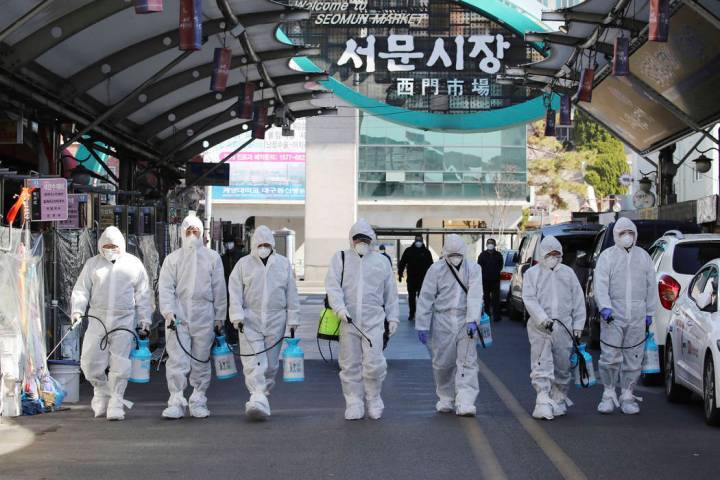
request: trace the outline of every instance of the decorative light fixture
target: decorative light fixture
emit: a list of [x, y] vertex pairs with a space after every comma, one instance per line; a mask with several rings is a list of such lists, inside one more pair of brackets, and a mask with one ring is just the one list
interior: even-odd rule
[[265, 137], [266, 128], [268, 112], [268, 105], [264, 102], [256, 105], [253, 117], [254, 122], [252, 134], [252, 138], [257, 139], [264, 139]]
[[226, 88], [231, 63], [232, 53], [230, 49], [226, 48], [215, 48], [214, 52], [213, 65], [211, 77], [211, 91], [216, 92], [224, 92]]
[[571, 116], [572, 104], [571, 99], [569, 95], [563, 95], [560, 100], [560, 117], [559, 126], [572, 126], [572, 121]]
[[696, 148], [696, 149], [701, 155], [692, 161], [695, 163], [695, 167], [696, 171], [702, 174], [709, 172], [712, 166], [712, 158], [705, 155], [707, 153], [712, 150], [720, 151], [717, 147], [712, 147], [704, 151], [702, 151]]
[[179, 49], [185, 51], [196, 51], [202, 48], [202, 0], [180, 0], [179, 39]]
[[545, 132], [544, 131], [545, 136], [556, 137], [556, 111], [550, 108], [546, 111], [546, 115]]
[[669, 0], [650, 0], [649, 9], [648, 41], [667, 42], [669, 33]]
[[578, 97], [578, 101], [590, 103], [592, 99], [592, 95], [594, 76], [594, 68], [585, 68], [582, 72], [579, 84]]
[[242, 93], [242, 98], [239, 103], [238, 114], [239, 118], [249, 119], [253, 119], [253, 113], [254, 93], [257, 85], [253, 82], [248, 82], [240, 85], [240, 90]]
[[644, 192], [649, 192], [651, 189], [653, 182], [646, 176], [643, 177], [643, 178], [638, 181], [640, 190]]
[[615, 37], [614, 46], [614, 52], [612, 64], [612, 72], [613, 76], [627, 76], [629, 73], [629, 38], [623, 36]]
[[163, 11], [163, 0], [135, 0], [134, 3], [135, 14], [143, 14], [154, 13]]

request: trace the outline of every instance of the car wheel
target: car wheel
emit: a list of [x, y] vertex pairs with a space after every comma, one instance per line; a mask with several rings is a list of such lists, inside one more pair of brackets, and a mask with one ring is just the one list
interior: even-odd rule
[[510, 314], [511, 319], [515, 321], [520, 321], [522, 320], [522, 316], [518, 310], [517, 310], [512, 302], [509, 302], [509, 306]]
[[704, 408], [706, 423], [713, 426], [720, 426], [720, 410], [717, 405], [716, 389], [716, 385], [714, 367], [714, 363], [712, 358], [709, 354], [705, 364], [704, 373], [703, 392]]
[[691, 393], [689, 390], [681, 386], [676, 383], [674, 359], [674, 352], [672, 346], [671, 339], [669, 336], [666, 342], [665, 363], [665, 391], [667, 399], [671, 402], [676, 403], [680, 403], [689, 401]]

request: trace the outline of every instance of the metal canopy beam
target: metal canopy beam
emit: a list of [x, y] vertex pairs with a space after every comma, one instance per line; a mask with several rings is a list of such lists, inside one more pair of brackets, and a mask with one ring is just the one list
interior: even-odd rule
[[638, 32], [646, 26], [646, 23], [632, 18], [625, 17], [619, 18], [613, 18], [613, 15], [574, 11], [552, 11], [542, 12], [541, 17], [542, 21], [553, 21], [569, 23], [581, 23], [597, 25], [609, 26]]
[[45, 0], [38, 4], [33, 7], [19, 18], [0, 32], [0, 42], [2, 42], [6, 37], [10, 35], [15, 31], [20, 28], [31, 19], [51, 4], [55, 0]]
[[11, 47], [8, 55], [2, 62], [10, 69], [15, 69], [34, 60], [72, 36], [100, 21], [128, 8], [132, 8], [132, 4], [120, 1], [113, 2], [109, 1], [93, 1], [88, 4], [78, 8], [31, 34]]
[[[175, 29], [157, 35], [124, 48], [105, 57], [78, 72], [69, 79], [70, 89], [76, 93], [86, 92], [108, 78], [155, 55], [179, 47], [179, 31]], [[307, 18], [308, 12], [294, 12], [278, 11], [270, 13], [265, 12], [250, 14], [240, 17], [246, 26], [250, 26], [270, 24], [276, 24], [281, 21], [292, 21]], [[206, 42], [208, 37], [220, 33], [225, 29], [227, 24], [224, 18], [203, 22], [203, 36]], [[110, 69], [108, 73], [103, 73], [103, 67]]]
[[[157, 99], [174, 92], [188, 85], [201, 80], [211, 78], [213, 63], [209, 63], [204, 65], [186, 70], [160, 80], [144, 90], [144, 103], [138, 99], [123, 106], [113, 118], [118, 121], [127, 117], [140, 110]], [[296, 55], [309, 55], [317, 53], [317, 49], [313, 48], [292, 47], [287, 49], [265, 52], [259, 55], [263, 61], [269, 61], [292, 57]], [[299, 74], [293, 71], [292, 75], [274, 77], [279, 85], [283, 85], [285, 79], [305, 77], [307, 81], [315, 79], [327, 79], [327, 74], [310, 73]], [[250, 67], [254, 64], [242, 64], [242, 57], [233, 57], [231, 70], [244, 65]], [[294, 80], [290, 83], [295, 83], [300, 80]]]
[[[235, 103], [226, 109], [212, 116], [208, 116], [182, 129], [177, 136], [171, 136], [166, 139], [157, 145], [158, 149], [164, 152], [164, 156], [168, 157], [182, 148], [193, 143], [195, 139], [204, 132], [212, 129], [234, 120], [244, 120], [232, 114], [237, 106]], [[317, 96], [312, 92], [305, 93], [286, 95], [284, 98], [288, 105], [297, 102], [311, 100]], [[256, 104], [267, 104], [269, 107], [274, 106], [273, 99], [253, 102]], [[188, 129], [192, 131], [194, 135], [188, 136], [187, 134]], [[274, 116], [274, 111], [268, 116]]]
[[717, 29], [720, 29], [720, 18], [714, 15], [705, 7], [699, 3], [695, 0], [683, 0], [683, 2], [710, 23]]
[[[180, 163], [193, 157], [201, 153], [211, 147], [219, 144], [229, 139], [242, 134], [248, 132], [252, 122], [247, 122], [240, 125], [234, 126], [211, 135], [195, 143], [175, 154], [173, 160], [176, 163]], [[326, 115], [336, 113], [337, 110], [333, 108], [317, 108], [319, 109], [305, 110], [293, 112], [296, 118]], [[272, 123], [273, 117], [269, 115], [267, 123]], [[210, 147], [202, 147], [205, 142], [209, 143]], [[246, 125], [245, 129], [242, 125]]]
[[[153, 119], [138, 127], [138, 133], [149, 139], [175, 124], [182, 122], [183, 119], [209, 108], [219, 103], [226, 102], [233, 99], [237, 102], [237, 98], [242, 94], [241, 85], [235, 85], [225, 90], [222, 94], [222, 99], [218, 100], [216, 97], [217, 94], [213, 92], [197, 97], [160, 114]], [[270, 89], [264, 89], [255, 92], [255, 96], [261, 99], [272, 99], [272, 92]], [[169, 120], [170, 113], [175, 117], [173, 121]], [[262, 100], [255, 100], [256, 103]]]
[[[587, 38], [573, 37], [572, 36], [555, 33], [528, 33], [525, 37], [525, 42], [544, 42], [553, 43], [559, 45], [564, 45], [578, 48], [583, 46], [588, 40]], [[591, 48], [595, 48], [598, 52], [610, 55], [613, 55], [613, 45], [606, 43], [598, 42], [594, 43]]]

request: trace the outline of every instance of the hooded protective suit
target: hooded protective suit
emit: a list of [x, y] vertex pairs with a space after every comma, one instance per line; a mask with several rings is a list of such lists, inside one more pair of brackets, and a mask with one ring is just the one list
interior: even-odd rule
[[[151, 326], [151, 293], [147, 274], [143, 264], [138, 258], [126, 252], [126, 243], [122, 234], [116, 227], [112, 226], [105, 229], [98, 241], [98, 250], [102, 252], [102, 245], [113, 244], [119, 247], [119, 255], [114, 262], [109, 261], [100, 253], [87, 261], [76, 282], [71, 297], [72, 316], [86, 314], [99, 318], [108, 331], [120, 327], [134, 330], [137, 325]], [[86, 378], [94, 387], [92, 406], [97, 418], [106, 412], [109, 419], [124, 419], [124, 406], [132, 407], [132, 403], [123, 399], [131, 369], [130, 352], [134, 344], [134, 337], [129, 333], [121, 331], [111, 334], [108, 338], [108, 349], [100, 350], [100, 342], [106, 332], [97, 320], [90, 319], [84, 336], [81, 359], [81, 367]], [[109, 374], [105, 373], [109, 365]]]
[[[624, 346], [635, 345], [642, 341], [645, 335], [645, 316], [653, 316], [657, 307], [657, 296], [654, 266], [647, 252], [634, 244], [628, 250], [620, 246], [620, 233], [631, 229], [637, 242], [637, 230], [633, 222], [626, 218], [621, 218], [616, 223], [613, 230], [615, 245], [604, 251], [598, 259], [595, 270], [595, 297], [599, 311], [610, 308], [614, 321], [609, 324], [601, 319], [601, 341], [611, 345]], [[628, 400], [633, 404], [632, 391], [640, 375], [643, 356], [643, 345], [630, 349], [621, 350], [602, 345], [599, 367], [600, 377], [609, 398], [615, 395], [618, 377], [623, 394], [621, 401]], [[617, 400], [612, 398], [613, 402], [617, 405]]]
[[373, 245], [376, 241], [375, 233], [365, 220], [361, 219], [351, 227], [349, 235], [351, 249], [345, 250], [344, 271], [340, 251], [333, 256], [325, 281], [325, 285], [330, 305], [338, 316], [351, 319], [354, 325], [365, 333], [372, 345], [349, 323], [341, 321], [339, 363], [341, 368], [340, 377], [346, 404], [346, 419], [358, 419], [364, 417], [366, 401], [369, 417], [376, 419], [381, 417], [384, 406], [381, 397], [382, 384], [386, 376], [387, 366], [382, 350], [383, 344], [384, 321], [398, 322], [398, 295], [391, 265], [383, 256], [371, 250], [362, 257], [353, 249], [352, 237], [360, 233], [371, 238]]
[[[573, 340], [569, 332], [583, 330], [586, 319], [586, 314], [583, 291], [573, 269], [561, 263], [551, 270], [542, 261], [529, 269], [524, 273], [522, 298], [530, 317], [527, 326], [531, 350], [531, 382], [537, 393], [536, 405], [549, 405], [549, 410], [555, 415], [562, 415], [571, 403], [566, 396], [571, 379], [571, 370], [570, 357], [572, 353]], [[539, 255], [541, 259], [553, 251], [562, 252], [562, 245], [553, 235], [543, 238], [539, 247]], [[561, 322], [568, 330], [556, 324], [551, 333], [540, 326], [545, 322], [554, 320]]]
[[[210, 384], [212, 374], [210, 363], [202, 363], [191, 359], [178, 344], [178, 337], [185, 348], [197, 358], [203, 360], [209, 357], [214, 338], [213, 328], [216, 321], [225, 321], [227, 309], [227, 294], [222, 261], [218, 253], [202, 245], [203, 227], [202, 221], [193, 214], [184, 219], [181, 228], [182, 247], [168, 255], [164, 261], [159, 276], [159, 298], [160, 310], [164, 317], [175, 317], [177, 335], [171, 329], [166, 329], [167, 352], [169, 357], [166, 364], [166, 375], [170, 396], [165, 417], [175, 418], [182, 416], [187, 402], [184, 397], [188, 373], [190, 373], [190, 384], [194, 389], [189, 402], [191, 415], [198, 417], [209, 416], [206, 405], [207, 399], [205, 394]], [[200, 238], [186, 238], [186, 232], [191, 226], [200, 230]]]
[[[240, 259], [231, 273], [229, 283], [230, 307], [230, 320], [237, 327], [243, 324], [243, 332], [239, 334], [240, 353], [245, 354], [264, 350], [274, 344], [285, 335], [287, 327], [293, 328], [299, 326], [299, 299], [292, 266], [286, 257], [273, 252], [263, 261], [258, 252], [258, 246], [262, 244], [270, 244], [274, 250], [275, 242], [272, 231], [263, 224], [255, 230], [251, 242], [251, 254]], [[267, 416], [271, 413], [267, 397], [275, 382], [275, 378], [279, 365], [279, 355], [282, 347], [279, 343], [275, 348], [265, 353], [250, 357], [242, 357], [245, 382], [250, 394], [250, 400], [246, 405], [246, 412], [251, 415]]]
[[[458, 235], [452, 234], [447, 237], [443, 249], [443, 257], [433, 264], [427, 272], [419, 297], [415, 328], [420, 331], [430, 330], [429, 348], [431, 353], [436, 392], [439, 399], [436, 406], [437, 410], [443, 412], [455, 410], [458, 415], [475, 415], [475, 401], [478, 394], [477, 334], [472, 338], [468, 337], [466, 323], [479, 323], [482, 312], [483, 300], [482, 275], [480, 266], [467, 258], [465, 242]], [[456, 269], [448, 262], [448, 257], [454, 254], [464, 255], [463, 261], [455, 271], [467, 289], [467, 295], [450, 269]]]

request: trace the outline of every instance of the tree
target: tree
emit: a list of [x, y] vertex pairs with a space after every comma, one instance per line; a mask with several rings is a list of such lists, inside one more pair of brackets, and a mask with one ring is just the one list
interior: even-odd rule
[[599, 198], [604, 198], [612, 194], [624, 194], [628, 189], [619, 183], [619, 177], [628, 171], [628, 165], [623, 144], [608, 131], [583, 113], [578, 111], [574, 137], [577, 149], [581, 152], [592, 152], [586, 167], [585, 181], [593, 187]]

